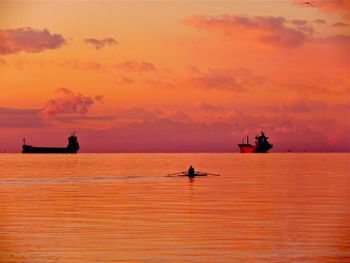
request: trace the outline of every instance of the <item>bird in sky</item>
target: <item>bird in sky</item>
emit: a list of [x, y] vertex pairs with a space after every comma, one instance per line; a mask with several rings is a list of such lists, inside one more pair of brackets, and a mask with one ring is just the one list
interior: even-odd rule
[[301, 4], [306, 5], [310, 6], [313, 7], [315, 6], [310, 2], [304, 2]]

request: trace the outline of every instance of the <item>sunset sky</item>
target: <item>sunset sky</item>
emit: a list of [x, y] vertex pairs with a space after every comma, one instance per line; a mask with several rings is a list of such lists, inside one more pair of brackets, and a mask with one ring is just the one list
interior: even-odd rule
[[76, 131], [83, 152], [238, 152], [237, 145], [246, 134], [252, 137], [262, 130], [268, 135], [275, 151], [350, 151], [350, 12], [350, 0], [310, 0], [308, 5], [303, 1], [168, 1], [109, 1], [97, 2], [92, 1], [0, 2], [0, 151], [20, 152], [23, 137], [33, 146], [65, 146], [71, 132]]

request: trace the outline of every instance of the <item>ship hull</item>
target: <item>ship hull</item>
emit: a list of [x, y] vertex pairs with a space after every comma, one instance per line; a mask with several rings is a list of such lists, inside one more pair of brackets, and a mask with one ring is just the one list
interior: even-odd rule
[[258, 145], [254, 146], [250, 144], [238, 144], [241, 153], [265, 153], [269, 151], [273, 146], [272, 144], [262, 145]]
[[254, 152], [254, 148], [256, 148], [252, 145], [248, 144], [238, 144], [241, 153], [252, 153]]
[[273, 146], [272, 144], [266, 144], [268, 145], [263, 145], [255, 147], [254, 152], [257, 153], [265, 153], [269, 151]]
[[76, 154], [77, 152], [77, 150], [66, 147], [65, 148], [53, 147], [35, 147], [28, 145], [23, 145], [22, 153], [35, 154]]

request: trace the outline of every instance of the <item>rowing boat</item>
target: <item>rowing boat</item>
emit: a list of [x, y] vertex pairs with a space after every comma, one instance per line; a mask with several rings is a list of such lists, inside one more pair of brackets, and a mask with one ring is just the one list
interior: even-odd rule
[[203, 176], [207, 176], [208, 174], [207, 173], [199, 172], [195, 172], [194, 175], [191, 175], [187, 173], [177, 175], [180, 176], [185, 176], [192, 177]]
[[190, 175], [187, 171], [183, 171], [183, 172], [174, 173], [170, 174], [168, 174], [168, 176], [172, 176], [189, 177], [193, 177], [206, 176], [210, 175], [219, 176], [219, 174], [216, 174], [204, 172], [200, 172], [198, 171], [193, 174], [195, 175]]

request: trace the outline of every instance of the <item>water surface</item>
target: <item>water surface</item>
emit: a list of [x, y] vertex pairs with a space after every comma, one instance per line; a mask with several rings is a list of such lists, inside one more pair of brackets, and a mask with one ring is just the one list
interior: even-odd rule
[[[282, 154], [88, 154], [66, 155], [36, 155], [0, 154], [0, 262], [70, 262], [288, 262], [350, 262], [350, 208], [349, 192], [350, 154], [306, 154], [286, 153]], [[221, 176], [212, 176], [190, 179], [182, 177], [167, 177], [168, 173], [186, 170], [190, 163], [199, 170], [221, 174]]]

